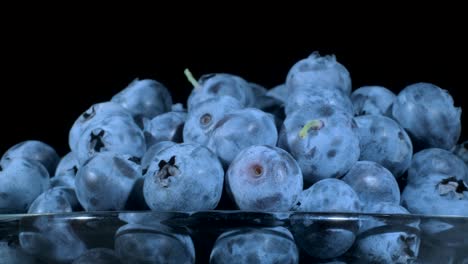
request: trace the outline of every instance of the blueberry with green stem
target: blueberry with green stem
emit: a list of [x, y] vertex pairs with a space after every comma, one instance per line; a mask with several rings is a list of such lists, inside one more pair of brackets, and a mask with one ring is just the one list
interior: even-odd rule
[[322, 179], [329, 178], [337, 178], [344, 175], [358, 159], [360, 155], [359, 140], [356, 129], [356, 125], [351, 115], [338, 109], [326, 104], [320, 105], [313, 105], [294, 112], [285, 119], [278, 141], [278, 146], [290, 152], [297, 161], [301, 168], [304, 177], [305, 183], [309, 185]]
[[186, 69], [184, 72], [194, 88], [189, 96], [187, 103], [187, 107], [189, 111], [197, 105], [210, 98], [224, 96], [231, 97], [239, 101], [240, 104], [244, 107], [251, 107], [255, 105], [255, 95], [249, 83], [240, 77], [232, 74], [222, 73], [206, 74], [200, 77], [198, 82], [194, 79], [189, 70]]

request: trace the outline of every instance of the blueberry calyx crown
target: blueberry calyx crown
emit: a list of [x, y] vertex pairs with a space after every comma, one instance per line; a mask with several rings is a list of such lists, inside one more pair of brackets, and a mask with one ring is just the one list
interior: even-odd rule
[[300, 138], [305, 138], [308, 134], [309, 130], [313, 130], [315, 131], [319, 130], [324, 127], [324, 123], [323, 121], [318, 119], [314, 119], [306, 123], [299, 133]]
[[192, 74], [188, 68], [187, 67], [184, 71], [184, 73], [189, 82], [193, 85], [194, 89], [196, 89], [200, 87], [199, 83], [197, 81]]
[[169, 160], [168, 162], [164, 160], [161, 160], [158, 165], [159, 166], [159, 170], [156, 174], [156, 179], [159, 180], [162, 186], [167, 188], [169, 185], [170, 181], [169, 177], [179, 175], [180, 171], [177, 165], [175, 165], [175, 161], [176, 157], [172, 156]]
[[464, 198], [464, 196], [463, 192], [468, 191], [468, 188], [466, 184], [463, 180], [459, 180], [454, 177], [451, 177], [444, 179], [439, 183], [436, 186], [440, 195], [446, 195], [451, 192], [455, 193], [456, 197], [460, 199]]
[[104, 149], [105, 145], [103, 142], [102, 137], [104, 136], [105, 132], [106, 131], [102, 130], [98, 133], [96, 134], [95, 135], [93, 131], [90, 136], [91, 137], [90, 141], [91, 147], [95, 152], [100, 152], [103, 147]]

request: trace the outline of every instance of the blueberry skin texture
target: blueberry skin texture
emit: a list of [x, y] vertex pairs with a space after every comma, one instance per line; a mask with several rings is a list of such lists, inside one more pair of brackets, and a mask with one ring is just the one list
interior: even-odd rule
[[75, 192], [72, 188], [62, 187], [56, 187], [47, 190], [37, 197], [31, 205], [28, 210], [28, 214], [36, 214], [57, 213], [72, 212], [81, 209], [81, 205], [79, 203]]
[[48, 171], [50, 176], [54, 174], [56, 167], [59, 162], [60, 158], [54, 149], [49, 145], [43, 142], [35, 140], [28, 140], [17, 144], [8, 149], [3, 155], [0, 162], [4, 163], [13, 158], [23, 158], [32, 160], [41, 163]]
[[38, 264], [40, 263], [36, 261], [34, 257], [25, 253], [21, 248], [14, 245], [8, 245], [10, 244], [6, 241], [0, 241], [0, 263], [5, 264]]
[[299, 263], [299, 254], [298, 249], [290, 232], [286, 228], [280, 227], [272, 228], [245, 228], [224, 232], [217, 239], [210, 255], [210, 264], [235, 263], [294, 263]]
[[335, 89], [330, 88], [325, 86], [314, 86], [310, 87], [306, 86], [299, 90], [297, 90], [293, 93], [290, 93], [286, 103], [285, 110], [286, 115], [289, 115], [293, 112], [299, 110], [308, 105], [317, 105], [328, 104], [340, 109], [352, 115], [354, 110], [352, 102], [348, 94], [343, 93], [341, 90]]
[[199, 86], [194, 88], [188, 98], [187, 105], [189, 112], [203, 102], [214, 97], [222, 97], [226, 96], [237, 100], [242, 107], [253, 107], [255, 104], [255, 94], [250, 84], [242, 78], [233, 74], [221, 73], [216, 73], [212, 74], [206, 74], [201, 76], [198, 82]]
[[289, 211], [293, 205], [303, 188], [303, 177], [299, 166], [292, 156], [285, 151], [277, 147], [255, 145], [247, 148], [241, 151], [230, 165], [226, 175], [226, 185], [240, 210], [265, 211]]
[[[307, 189], [302, 192], [297, 200], [295, 206], [291, 209], [295, 211], [306, 212], [361, 212], [361, 203], [357, 194], [350, 186], [341, 180], [331, 178], [320, 180]], [[325, 229], [320, 227], [318, 230], [313, 229], [305, 231], [302, 229], [297, 229], [294, 233], [298, 245], [306, 251], [312, 257], [323, 259], [338, 257], [342, 255], [351, 248], [355, 240], [355, 233], [351, 230], [339, 226]]]
[[396, 95], [390, 90], [384, 87], [380, 86], [363, 86], [353, 91], [351, 95], [351, 100], [353, 104], [354, 108], [354, 112], [355, 116], [368, 115], [382, 115], [390, 117], [392, 116], [392, 109], [393, 103], [396, 99]]
[[227, 114], [236, 110], [243, 108], [237, 100], [231, 97], [213, 97], [205, 101], [189, 111], [183, 130], [183, 143], [197, 143], [202, 145], [206, 145], [216, 124]]
[[128, 159], [128, 156], [121, 155], [110, 152], [103, 152], [95, 156], [86, 162], [79, 170], [75, 179], [77, 197], [80, 203], [86, 211], [99, 211], [120, 210], [124, 209], [129, 195], [137, 179], [141, 177], [141, 171], [138, 165]]
[[456, 145], [452, 150], [452, 152], [456, 155], [468, 165], [468, 140]]
[[360, 160], [365, 160], [377, 162], [386, 168], [397, 178], [398, 178], [406, 172], [410, 165], [413, 154], [413, 148], [411, 140], [406, 132], [397, 122], [390, 118], [379, 115], [365, 115], [354, 118], [358, 127], [358, 131], [360, 142]]
[[211, 210], [216, 207], [221, 197], [224, 181], [224, 171], [220, 162], [215, 154], [205, 147], [198, 144], [181, 143], [164, 149], [155, 156], [145, 175], [143, 190], [144, 197], [148, 206], [153, 210], [158, 211], [190, 211]]
[[[424, 182], [416, 184], [408, 184], [403, 191], [401, 197], [403, 206], [408, 209], [408, 211], [414, 214], [435, 215], [445, 215], [468, 216], [468, 190], [465, 188], [456, 189], [456, 187], [463, 183], [467, 188], [467, 182], [454, 178], [453, 180], [449, 180], [452, 176], [439, 173], [434, 173], [426, 176]], [[456, 184], [452, 189], [446, 189], [442, 187], [451, 187], [443, 181], [448, 181], [449, 183]]]
[[225, 167], [228, 167], [229, 165], [239, 152], [248, 147], [254, 145], [265, 145], [276, 146], [278, 138], [278, 134], [273, 115], [264, 112], [254, 108], [246, 108], [240, 110], [234, 111], [226, 115], [214, 125], [214, 129], [207, 143], [207, 147], [217, 155]]
[[71, 128], [69, 132], [69, 146], [72, 151], [76, 151], [78, 144], [79, 139], [84, 131], [88, 129], [88, 127], [93, 126], [100, 123], [104, 119], [108, 117], [115, 116], [130, 120], [133, 120], [133, 118], [129, 112], [124, 108], [118, 104], [113, 102], [100, 102], [92, 105], [77, 118]]
[[110, 101], [120, 104], [123, 108], [127, 109], [137, 121], [143, 117], [151, 119], [160, 114], [171, 111], [172, 105], [172, 99], [168, 90], [164, 85], [157, 81], [149, 79], [142, 79], [144, 80], [135, 79], [125, 88], [113, 96]]
[[461, 133], [461, 108], [455, 107], [453, 100], [448, 91], [442, 89], [435, 85], [428, 83], [417, 83], [405, 87], [397, 96], [392, 109], [392, 117], [396, 120], [407, 130], [412, 139], [414, 145], [417, 149], [432, 148], [440, 148], [450, 150], [457, 142]]
[[[354, 256], [364, 263], [413, 263], [417, 259], [421, 240], [419, 234], [419, 220], [404, 224], [406, 228], [397, 227], [396, 219], [392, 222], [384, 219], [372, 218], [367, 218], [362, 221], [361, 229], [352, 252]], [[399, 215], [410, 214], [407, 210], [399, 205], [391, 203], [379, 203], [369, 208], [369, 212], [381, 214], [395, 214]], [[388, 227], [388, 231], [384, 230]]]
[[0, 212], [5, 213], [25, 213], [33, 201], [43, 192], [48, 189], [50, 185], [48, 172], [43, 165], [35, 161], [19, 158], [12, 158], [5, 164], [0, 164]]
[[279, 101], [283, 104], [286, 104], [289, 94], [289, 92], [288, 88], [285, 83], [282, 83], [270, 89], [266, 92], [266, 95], [275, 99]]
[[55, 170], [55, 173], [50, 175], [54, 175], [55, 177], [59, 176], [70, 175], [74, 177], [79, 167], [79, 165], [78, 161], [73, 152], [69, 152], [61, 158]]
[[94, 248], [88, 250], [72, 262], [72, 264], [118, 264], [122, 263], [119, 257], [115, 254], [114, 250], [113, 250], [106, 248]]
[[350, 74], [346, 68], [335, 59], [337, 58], [333, 55], [320, 56], [319, 52], [314, 52], [306, 58], [299, 61], [292, 66], [287, 75], [286, 84], [288, 86], [290, 93], [296, 92], [298, 89], [302, 89], [305, 86], [312, 86], [310, 87], [319, 86], [342, 90], [341, 91], [346, 95], [350, 95], [352, 90]]
[[386, 203], [400, 204], [400, 190], [397, 181], [390, 171], [379, 164], [372, 161], [357, 161], [354, 165], [342, 179], [346, 183], [351, 186], [358, 196], [364, 212], [367, 212], [369, 207], [377, 203], [388, 202]]
[[[360, 154], [359, 139], [356, 125], [351, 115], [344, 112], [329, 105], [314, 105], [296, 111], [286, 118], [281, 129], [278, 142], [278, 146], [290, 152], [297, 161], [301, 168], [305, 182], [309, 185], [326, 178], [336, 178], [344, 175], [354, 164], [359, 158]], [[315, 119], [321, 125], [316, 129], [310, 128], [304, 138], [300, 138], [300, 132], [306, 124]]]
[[95, 124], [84, 131], [80, 137], [77, 148], [74, 152], [78, 160], [79, 164], [83, 164], [90, 158], [96, 155], [96, 154], [108, 151], [133, 156], [140, 159], [144, 154], [146, 150], [146, 145], [143, 133], [133, 120], [129, 120], [125, 118], [113, 117], [109, 117], [102, 120], [99, 124]]
[[[158, 153], [163, 150], [167, 148], [175, 145], [179, 143], [177, 143], [172, 141], [161, 141], [149, 147], [141, 160], [141, 167], [143, 171], [148, 170], [148, 169], [151, 164], [151, 163]], [[143, 174], [145, 174], [144, 171]]]
[[421, 150], [413, 155], [412, 161], [408, 171], [408, 184], [415, 185], [419, 185], [425, 183], [428, 175], [435, 173], [443, 174], [453, 176], [468, 183], [468, 168], [464, 162], [454, 154], [447, 150], [435, 148], [431, 148], [429, 149]]
[[144, 126], [144, 132], [147, 148], [161, 141], [173, 141], [179, 143], [183, 142], [183, 130], [186, 118], [187, 118], [187, 113], [181, 112], [168, 112], [159, 115], [155, 117]]
[[164, 228], [157, 225], [133, 224], [127, 224], [118, 229], [115, 236], [115, 252], [121, 259], [123, 263], [140, 263], [144, 264], [159, 263], [195, 263], [195, 251], [193, 243], [190, 236], [169, 232]]

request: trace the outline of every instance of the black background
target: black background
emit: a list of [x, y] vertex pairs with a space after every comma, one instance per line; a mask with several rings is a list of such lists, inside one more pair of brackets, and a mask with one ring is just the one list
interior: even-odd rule
[[[54, 29], [50, 31], [39, 26], [9, 30], [3, 37], [0, 65], [1, 73], [0, 119], [1, 127], [0, 154], [19, 141], [34, 139], [43, 141], [51, 145], [63, 156], [68, 150], [68, 131], [76, 118], [92, 104], [108, 100], [135, 78], [153, 78], [165, 84], [170, 90], [175, 102], [185, 102], [191, 88], [183, 74], [184, 68], [189, 67], [196, 77], [206, 73], [225, 72], [237, 74], [252, 82], [261, 84], [269, 88], [284, 82], [288, 69], [297, 61], [318, 50], [321, 54], [335, 54], [339, 62], [346, 66], [352, 77], [353, 89], [365, 85], [381, 85], [397, 92], [407, 85], [417, 82], [430, 82], [450, 91], [457, 106], [468, 107], [468, 103], [465, 99], [467, 46], [462, 34], [449, 32], [443, 28], [436, 32], [431, 28], [413, 28], [407, 32], [386, 30], [347, 34], [343, 31], [327, 35], [291, 32], [274, 32], [267, 34], [260, 29], [245, 34], [245, 28], [237, 30], [233, 27], [226, 31], [208, 30], [193, 30], [193, 34], [187, 34], [187, 29], [158, 31], [110, 31], [102, 28], [75, 30]], [[463, 124], [467, 124], [467, 113], [462, 113]], [[467, 139], [468, 132], [463, 132], [461, 140]]]

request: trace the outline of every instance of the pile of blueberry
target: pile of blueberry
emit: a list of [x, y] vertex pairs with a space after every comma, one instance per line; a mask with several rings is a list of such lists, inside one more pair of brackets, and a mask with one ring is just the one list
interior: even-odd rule
[[[456, 107], [448, 92], [431, 83], [417, 83], [407, 86], [397, 94], [381, 86], [367, 86], [352, 90], [350, 74], [334, 57], [314, 53], [291, 66], [284, 84], [268, 89], [232, 74], [220, 73], [203, 75], [197, 81], [187, 69], [185, 74], [194, 87], [185, 105], [173, 103], [169, 90], [156, 80], [135, 80], [108, 101], [94, 104], [77, 118], [69, 132], [69, 153], [61, 158], [52, 147], [43, 142], [31, 140], [14, 145], [2, 156], [0, 164], [0, 213], [23, 213], [36, 214], [84, 211], [130, 211], [187, 212], [217, 210], [237, 210], [263, 212], [314, 212], [444, 215], [468, 216], [468, 144], [458, 144], [461, 131], [461, 109]], [[343, 255], [353, 256], [363, 263], [416, 263], [421, 242], [419, 231], [430, 233], [436, 227], [409, 223], [404, 229], [378, 233], [368, 231], [384, 226], [385, 222], [373, 221], [346, 228], [335, 227], [308, 233], [307, 222], [290, 230], [284, 227], [230, 230], [218, 236], [210, 254], [210, 263], [299, 263], [299, 253], [303, 252], [319, 263], [338, 263]], [[189, 235], [173, 235], [157, 218], [131, 213], [122, 213], [119, 218], [127, 224], [116, 230], [114, 249], [91, 248], [77, 235], [68, 223], [46, 218], [32, 224], [34, 229], [19, 233], [18, 253], [0, 241], [0, 254], [14, 263], [33, 263], [32, 255], [49, 263], [195, 263], [195, 247]]]

